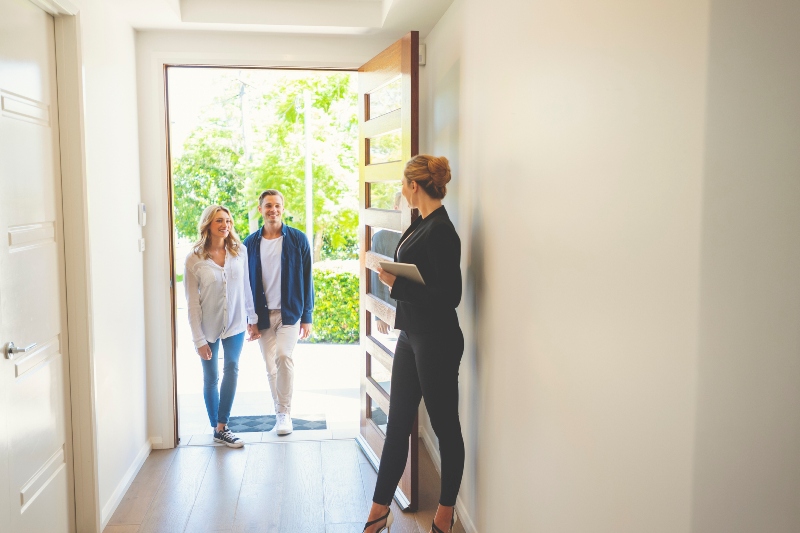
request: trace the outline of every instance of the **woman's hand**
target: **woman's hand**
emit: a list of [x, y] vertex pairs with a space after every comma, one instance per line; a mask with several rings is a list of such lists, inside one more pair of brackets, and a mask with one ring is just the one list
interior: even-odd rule
[[207, 360], [211, 360], [212, 354], [210, 348], [208, 344], [198, 347], [196, 350], [201, 359]]
[[376, 322], [376, 328], [380, 334], [388, 334], [389, 332], [389, 325], [381, 319], [377, 319]]
[[380, 281], [385, 285], [390, 288], [392, 288], [394, 283], [396, 279], [396, 276], [389, 273], [380, 267], [379, 266], [377, 271], [379, 276]]
[[247, 327], [248, 336], [247, 341], [251, 341], [259, 339], [261, 335], [258, 329], [258, 324], [248, 324]]

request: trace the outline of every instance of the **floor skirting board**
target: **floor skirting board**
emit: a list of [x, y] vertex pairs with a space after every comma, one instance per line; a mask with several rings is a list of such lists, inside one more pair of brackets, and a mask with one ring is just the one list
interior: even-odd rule
[[102, 531], [105, 528], [143, 465], [150, 454], [152, 447], [151, 441], [149, 440], [144, 443], [135, 459], [111, 496], [108, 502], [103, 506], [101, 516]]

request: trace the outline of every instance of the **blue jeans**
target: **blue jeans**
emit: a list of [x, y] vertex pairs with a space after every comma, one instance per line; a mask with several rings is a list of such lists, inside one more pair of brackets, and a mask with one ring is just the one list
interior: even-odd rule
[[[215, 428], [219, 422], [227, 425], [235, 394], [238, 378], [238, 363], [243, 346], [245, 333], [241, 333], [224, 339], [219, 339], [209, 345], [212, 355], [211, 359], [207, 360], [201, 359], [204, 377], [204, 398], [211, 426]], [[222, 344], [224, 353], [224, 360], [222, 384], [219, 390], [217, 386], [219, 382], [219, 374], [218, 355], [220, 343]]]

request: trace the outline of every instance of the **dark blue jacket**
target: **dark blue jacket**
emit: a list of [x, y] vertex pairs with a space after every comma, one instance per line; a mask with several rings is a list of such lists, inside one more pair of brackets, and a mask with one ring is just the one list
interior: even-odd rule
[[[294, 325], [298, 320], [302, 323], [312, 323], [312, 316], [314, 301], [312, 266], [312, 260], [308, 241], [304, 233], [283, 223], [282, 227], [283, 241], [281, 259], [281, 314], [283, 324]], [[260, 253], [260, 243], [263, 226], [244, 240], [248, 255], [250, 283], [256, 312], [258, 316], [258, 329], [267, 329], [270, 325], [265, 290], [263, 286]]]

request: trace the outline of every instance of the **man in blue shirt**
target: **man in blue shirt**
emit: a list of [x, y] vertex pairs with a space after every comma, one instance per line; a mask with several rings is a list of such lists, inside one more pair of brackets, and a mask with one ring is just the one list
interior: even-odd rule
[[250, 280], [258, 323], [247, 327], [250, 334], [260, 333], [259, 344], [266, 364], [270, 388], [276, 411], [276, 431], [279, 436], [292, 433], [291, 406], [294, 367], [292, 354], [298, 339], [305, 339], [311, 334], [313, 305], [314, 301], [311, 252], [308, 240], [304, 233], [283, 223], [284, 197], [278, 190], [270, 189], [260, 194], [258, 211], [263, 216], [264, 225], [244, 240], [248, 255]]

